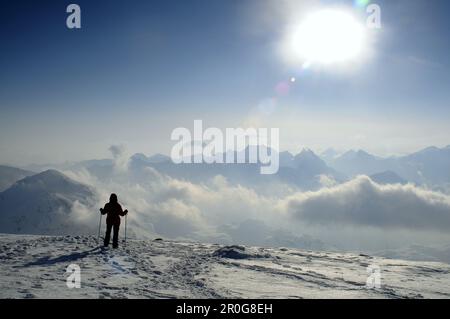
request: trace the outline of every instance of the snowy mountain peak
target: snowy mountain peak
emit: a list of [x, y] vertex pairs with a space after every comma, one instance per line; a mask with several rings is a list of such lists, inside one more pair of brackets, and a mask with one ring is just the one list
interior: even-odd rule
[[293, 154], [288, 151], [284, 151], [279, 153], [280, 157], [283, 156], [287, 158], [293, 158], [294, 156]]
[[57, 179], [61, 178], [64, 179], [68, 179], [65, 175], [58, 171], [54, 169], [49, 169], [45, 171], [31, 176], [25, 179], [25, 180], [29, 180], [29, 181], [41, 179], [43, 180], [48, 179]]
[[63, 174], [55, 170], [47, 170], [47, 171], [22, 179], [0, 194], [0, 232], [13, 233], [40, 234], [65, 234], [74, 232], [78, 232], [82, 233], [88, 231], [86, 225], [77, 224], [79, 216], [75, 216], [72, 209], [75, 203], [86, 206], [90, 208], [95, 201], [95, 192], [89, 187], [72, 180]]
[[149, 164], [152, 164], [163, 163], [171, 160], [170, 157], [159, 153], [153, 155], [148, 157], [145, 154], [141, 153], [137, 153], [132, 156], [131, 155], [130, 161], [135, 163], [138, 162]]
[[356, 153], [357, 156], [362, 157], [370, 158], [374, 158], [375, 156], [372, 155], [365, 151], [360, 149], [360, 151], [359, 149]]
[[313, 176], [328, 173], [330, 169], [325, 162], [310, 149], [305, 148], [298, 154], [294, 157], [293, 162], [295, 167], [303, 172], [307, 172], [309, 175]]
[[53, 169], [51, 169], [25, 178], [17, 182], [13, 187], [28, 187], [32, 186], [35, 188], [39, 188], [47, 191], [64, 192], [68, 192], [75, 191], [80, 188], [87, 187], [69, 178], [60, 172]]
[[340, 153], [333, 148], [329, 148], [327, 149], [320, 154], [321, 156], [329, 158], [333, 158], [338, 156], [339, 154]]
[[337, 158], [337, 160], [343, 161], [352, 160], [373, 160], [377, 159], [377, 157], [361, 149], [356, 151], [355, 150], [351, 150], [346, 152]]
[[294, 157], [294, 161], [297, 165], [306, 164], [310, 165], [311, 164], [317, 164], [321, 165], [326, 166], [325, 162], [317, 155], [311, 150], [306, 148], [304, 148], [301, 152]]
[[307, 148], [303, 148], [300, 153], [295, 156], [297, 158], [307, 158], [316, 159], [320, 159], [311, 149]]
[[355, 158], [355, 157], [357, 153], [357, 152], [353, 150], [348, 150], [350, 151], [347, 151], [340, 156], [339, 155], [339, 159], [351, 159]]
[[417, 152], [414, 154], [425, 154], [438, 152], [441, 150], [437, 147], [435, 146], [431, 146], [429, 147], [428, 147]]

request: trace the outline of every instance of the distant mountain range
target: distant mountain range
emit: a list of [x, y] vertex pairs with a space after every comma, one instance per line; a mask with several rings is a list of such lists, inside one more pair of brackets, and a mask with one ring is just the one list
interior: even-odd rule
[[450, 145], [444, 148], [430, 147], [409, 155], [398, 157], [381, 158], [370, 154], [362, 150], [356, 151], [350, 151], [343, 154], [332, 159], [328, 159], [328, 164], [335, 169], [345, 174], [350, 178], [360, 174], [371, 175], [382, 173], [388, 171], [397, 175], [402, 179], [420, 185], [437, 186], [448, 185], [450, 182]]
[[[320, 177], [324, 175], [338, 183], [344, 182], [360, 174], [368, 175], [377, 184], [401, 184], [412, 183], [429, 186], [438, 190], [448, 191], [450, 183], [450, 146], [443, 148], [430, 147], [407, 156], [383, 158], [372, 155], [364, 151], [349, 151], [341, 155], [330, 149], [320, 156], [316, 155], [312, 150], [304, 149], [295, 155], [288, 152], [280, 152], [280, 169], [276, 175], [260, 175], [259, 164], [174, 164], [168, 156], [157, 154], [149, 157], [143, 154], [135, 154], [128, 160], [128, 178], [130, 182], [145, 183], [147, 178], [145, 170], [150, 168], [174, 178], [187, 180], [196, 183], [203, 183], [218, 175], [226, 177], [229, 183], [247, 186], [262, 192], [276, 189], [268, 184], [281, 184], [295, 186], [302, 190], [316, 190], [322, 187]], [[52, 234], [63, 234], [70, 230], [84, 230], [82, 226], [78, 227], [71, 218], [72, 209], [75, 204], [90, 205], [95, 201], [95, 191], [89, 187], [72, 180], [63, 174], [53, 169], [36, 174], [31, 171], [12, 167], [0, 166], [0, 232]], [[62, 164], [62, 169], [71, 171], [86, 170], [106, 183], [113, 178], [114, 160], [104, 159]]]
[[[280, 153], [280, 167], [278, 173], [273, 175], [260, 175], [260, 164], [179, 164], [174, 164], [169, 157], [160, 154], [148, 157], [143, 154], [136, 154], [131, 157], [129, 163], [130, 172], [138, 182], [143, 175], [142, 170], [147, 167], [153, 167], [158, 171], [174, 178], [183, 179], [195, 182], [204, 182], [218, 175], [226, 177], [229, 182], [233, 184], [238, 184], [253, 187], [263, 186], [269, 183], [281, 183], [293, 185], [305, 190], [313, 190], [321, 187], [319, 175], [327, 175], [339, 181], [345, 181], [345, 176], [327, 165], [324, 161], [311, 150], [305, 149], [298, 154], [294, 156], [288, 152], [284, 152]], [[244, 151], [248, 159], [249, 148]], [[232, 156], [237, 157], [237, 152]]]
[[[194, 182], [204, 182], [217, 175], [222, 175], [231, 183], [254, 187], [262, 184], [273, 183], [284, 183], [298, 187], [303, 190], [314, 190], [321, 187], [319, 177], [324, 174], [340, 183], [359, 175], [371, 176], [374, 181], [382, 184], [403, 183], [412, 183], [438, 189], [449, 187], [450, 183], [450, 146], [442, 148], [432, 147], [404, 156], [383, 158], [368, 153], [363, 150], [353, 151], [348, 151], [342, 154], [332, 149], [328, 149], [319, 156], [309, 149], [303, 149], [296, 155], [286, 152], [279, 152], [280, 168], [276, 175], [261, 175], [259, 170], [260, 164], [174, 164], [168, 156], [161, 154], [150, 156], [140, 153], [131, 156], [128, 162], [129, 172], [134, 181], [140, 181], [143, 175], [141, 171], [147, 167], [152, 167], [162, 173], [175, 178], [188, 180]], [[52, 168], [60, 170], [74, 170], [85, 169], [101, 180], [109, 180], [114, 170], [114, 162], [113, 159], [89, 160], [76, 163], [67, 163], [59, 165], [53, 165], [29, 166], [39, 172], [39, 167], [47, 169]], [[10, 173], [0, 167], [0, 190], [4, 190], [19, 178], [31, 175], [31, 171], [9, 168]], [[248, 156], [250, 146], [243, 151]]]
[[138, 170], [143, 167], [150, 166], [173, 177], [186, 179], [194, 181], [201, 181], [219, 174], [225, 176], [232, 182], [252, 185], [261, 182], [275, 181], [292, 184], [303, 189], [316, 189], [320, 187], [317, 176], [326, 175], [333, 178], [338, 182], [348, 180], [358, 175], [366, 175], [371, 177], [374, 181], [382, 184], [411, 183], [433, 187], [446, 186], [450, 185], [450, 146], [443, 148], [431, 147], [405, 156], [384, 158], [372, 155], [362, 150], [356, 151], [350, 151], [340, 154], [332, 149], [327, 150], [319, 156], [309, 149], [304, 149], [295, 155], [288, 152], [279, 153], [280, 163], [280, 170], [275, 176], [261, 176], [258, 171], [259, 165], [249, 164], [184, 164], [176, 165], [172, 163], [170, 157], [159, 154], [148, 158], [143, 154], [137, 154], [131, 157], [130, 164], [132, 168]]

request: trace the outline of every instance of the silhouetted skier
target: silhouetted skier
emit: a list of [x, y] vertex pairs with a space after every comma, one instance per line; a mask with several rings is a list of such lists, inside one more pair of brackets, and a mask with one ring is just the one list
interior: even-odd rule
[[120, 217], [128, 214], [128, 210], [123, 211], [121, 206], [118, 202], [117, 195], [113, 193], [110, 196], [110, 202], [105, 204], [104, 208], [99, 208], [102, 215], [107, 214], [106, 223], [107, 227], [106, 228], [106, 234], [104, 240], [104, 245], [106, 248], [109, 244], [112, 227], [114, 232], [113, 235], [113, 248], [118, 248], [118, 240], [119, 230], [121, 219]]

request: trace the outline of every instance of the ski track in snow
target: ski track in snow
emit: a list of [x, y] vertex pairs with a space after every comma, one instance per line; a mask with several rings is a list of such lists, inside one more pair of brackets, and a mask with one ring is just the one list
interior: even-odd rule
[[[450, 298], [450, 265], [436, 262], [416, 262], [381, 258], [355, 254], [302, 251], [297, 249], [245, 247], [245, 254], [236, 260], [213, 253], [224, 246], [210, 244], [186, 243], [171, 241], [130, 241], [116, 250], [100, 248], [94, 236], [56, 236], [0, 235], [0, 298]], [[69, 289], [66, 285], [66, 269], [71, 263], [81, 266], [81, 289]], [[381, 270], [381, 288], [373, 289], [366, 288], [367, 266], [377, 264]]]

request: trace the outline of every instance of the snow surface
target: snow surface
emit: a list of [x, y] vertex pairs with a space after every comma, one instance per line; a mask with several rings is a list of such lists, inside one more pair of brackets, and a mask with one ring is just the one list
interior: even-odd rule
[[[116, 250], [99, 248], [96, 236], [70, 236], [0, 235], [0, 298], [450, 298], [450, 265], [436, 262], [418, 262], [388, 259], [355, 254], [302, 251], [297, 249], [232, 246], [228, 247], [212, 244], [186, 243], [162, 240], [144, 241], [132, 240]], [[69, 289], [66, 285], [66, 269], [71, 263], [81, 266], [81, 289]], [[381, 270], [381, 288], [371, 289], [366, 286], [368, 265], [378, 265]]]

